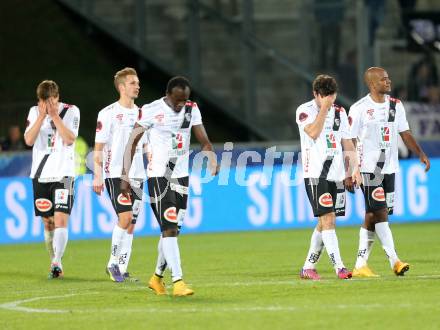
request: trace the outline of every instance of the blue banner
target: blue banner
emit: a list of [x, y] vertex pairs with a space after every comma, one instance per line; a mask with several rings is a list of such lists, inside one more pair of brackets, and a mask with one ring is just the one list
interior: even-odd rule
[[[183, 228], [184, 233], [282, 229], [312, 227], [316, 225], [305, 191], [303, 182], [300, 178], [299, 168], [293, 166], [274, 165], [273, 167], [254, 166], [222, 170], [219, 176], [213, 179], [202, 172], [193, 170], [190, 182], [190, 196]], [[390, 222], [412, 222], [440, 220], [440, 190], [438, 186], [440, 179], [440, 159], [433, 159], [430, 172], [425, 174], [423, 165], [414, 160], [401, 161], [401, 169], [396, 178], [395, 208]], [[1, 178], [0, 183], [0, 244], [43, 241], [43, 227], [40, 218], [34, 216], [32, 185], [30, 178]], [[91, 190], [92, 176], [86, 175], [76, 180], [75, 189], [75, 203], [69, 222], [69, 239], [109, 238], [117, 218], [106, 191], [99, 197]], [[338, 218], [338, 225], [359, 225], [363, 222], [364, 208], [364, 200], [360, 190], [353, 195], [347, 193], [347, 203], [346, 216]], [[136, 235], [159, 235], [159, 229], [148, 203], [144, 202], [136, 226]]]

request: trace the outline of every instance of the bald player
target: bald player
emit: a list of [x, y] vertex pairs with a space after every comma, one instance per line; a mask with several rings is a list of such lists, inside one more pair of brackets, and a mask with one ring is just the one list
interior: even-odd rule
[[[400, 260], [395, 250], [393, 238], [388, 221], [388, 215], [393, 213], [395, 178], [395, 173], [399, 171], [398, 152], [398, 134], [406, 145], [425, 165], [425, 173], [430, 169], [430, 161], [414, 138], [409, 128], [402, 102], [388, 95], [391, 90], [391, 81], [386, 71], [379, 67], [371, 67], [366, 71], [364, 77], [370, 93], [351, 106], [349, 113], [350, 135], [357, 147], [357, 151], [360, 161], [360, 169], [363, 181], [362, 190], [364, 194], [366, 212], [364, 222], [360, 229], [359, 236], [359, 248], [356, 262], [352, 277], [378, 277], [369, 267], [367, 263], [376, 234], [380, 241], [392, 268], [396, 275], [401, 276], [409, 269], [410, 265]], [[352, 190], [350, 182], [347, 189]]]

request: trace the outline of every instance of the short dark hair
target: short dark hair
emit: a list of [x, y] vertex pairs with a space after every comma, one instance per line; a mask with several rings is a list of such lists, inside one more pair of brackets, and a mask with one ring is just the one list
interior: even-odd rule
[[173, 88], [178, 87], [184, 89], [187, 87], [190, 89], [191, 89], [191, 87], [188, 79], [182, 76], [175, 76], [168, 81], [166, 90], [167, 94], [171, 94]]
[[334, 94], [338, 91], [338, 86], [336, 80], [332, 77], [331, 76], [322, 74], [323, 75], [318, 75], [313, 82], [313, 91], [322, 96], [326, 96]]

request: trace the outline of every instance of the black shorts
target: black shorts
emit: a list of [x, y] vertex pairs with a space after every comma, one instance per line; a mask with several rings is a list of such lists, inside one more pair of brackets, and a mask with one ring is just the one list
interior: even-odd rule
[[150, 204], [162, 231], [169, 228], [181, 227], [186, 211], [188, 196], [188, 191], [189, 177], [185, 177], [169, 180], [164, 177], [153, 177], [148, 179], [148, 189], [150, 197]]
[[64, 177], [61, 181], [53, 182], [41, 182], [36, 178], [32, 179], [34, 200], [34, 210], [36, 216], [49, 217], [53, 216], [55, 212], [62, 212], [70, 215], [74, 201], [74, 177]]
[[384, 208], [388, 208], [388, 214], [393, 214], [394, 201], [395, 183], [395, 174], [382, 174], [376, 175], [372, 173], [362, 173], [363, 183], [361, 187], [364, 194], [366, 212], [373, 212]]
[[131, 189], [130, 194], [131, 198], [127, 199], [121, 192], [120, 188], [121, 178], [106, 178], [105, 181], [105, 185], [110, 197], [111, 202], [114, 209], [117, 214], [130, 211], [133, 213], [132, 223], [135, 224], [139, 213], [142, 201], [143, 191], [143, 185], [144, 183], [142, 179], [131, 179], [130, 182]]
[[320, 178], [305, 178], [305, 186], [308, 198], [312, 207], [314, 216], [317, 217], [324, 215], [328, 213], [335, 212], [336, 216], [345, 216], [345, 205], [346, 199], [344, 186], [342, 182], [335, 182]]

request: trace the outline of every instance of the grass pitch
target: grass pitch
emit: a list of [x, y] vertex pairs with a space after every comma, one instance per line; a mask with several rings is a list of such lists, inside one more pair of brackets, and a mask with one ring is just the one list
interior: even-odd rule
[[[299, 280], [298, 274], [307, 252], [311, 230], [303, 230], [210, 234], [181, 236], [180, 242], [185, 279], [195, 290], [195, 296], [181, 298], [157, 297], [145, 285], [155, 267], [157, 238], [135, 238], [132, 258], [129, 271], [141, 279], [139, 283], [112, 283], [104, 272], [111, 240], [70, 241], [63, 262], [66, 278], [62, 280], [46, 280], [49, 261], [43, 243], [37, 244], [0, 246], [0, 253], [3, 267], [0, 273], [0, 329], [141, 329], [303, 329], [307, 328], [338, 329], [344, 328], [363, 329], [440, 329], [440, 248], [439, 244], [440, 222], [405, 225], [391, 225], [400, 257], [411, 264], [411, 268], [405, 277], [395, 277], [377, 240], [368, 264], [382, 276], [378, 279], [338, 280], [330, 266], [327, 255], [322, 256], [317, 268], [324, 280], [317, 282]], [[337, 228], [343, 260], [350, 269], [354, 265], [358, 242], [358, 228]]]

